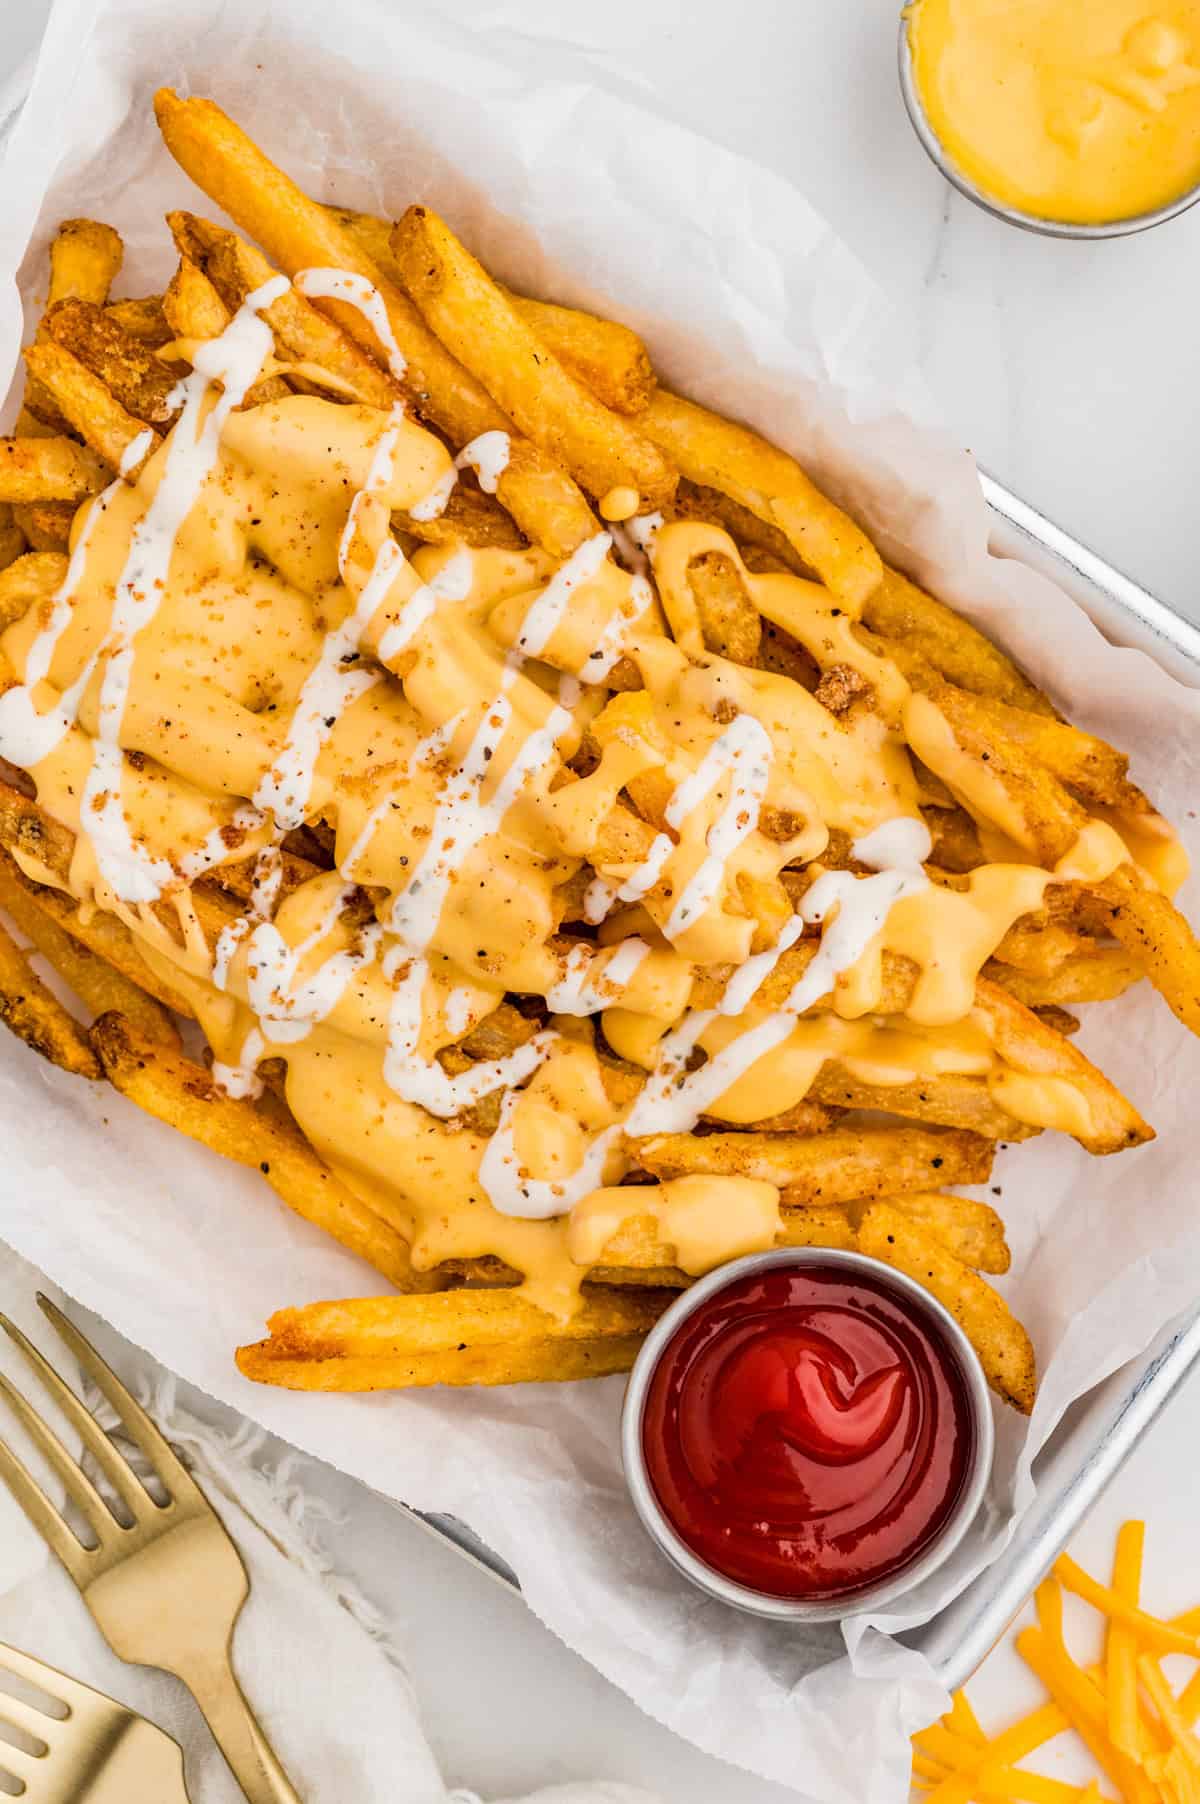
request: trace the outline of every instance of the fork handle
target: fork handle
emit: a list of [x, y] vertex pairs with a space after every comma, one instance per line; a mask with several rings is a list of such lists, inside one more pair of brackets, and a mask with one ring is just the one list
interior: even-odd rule
[[175, 1669], [190, 1690], [249, 1804], [303, 1804], [243, 1695], [227, 1653], [216, 1661], [198, 1660], [184, 1671], [177, 1665]]

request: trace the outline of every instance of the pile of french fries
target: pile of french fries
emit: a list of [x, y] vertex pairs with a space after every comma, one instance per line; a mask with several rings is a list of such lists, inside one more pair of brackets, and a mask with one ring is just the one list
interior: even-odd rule
[[[68, 220], [52, 243], [47, 308], [25, 353], [28, 386], [13, 435], [0, 441], [0, 630], [48, 615], [86, 506], [119, 474], [132, 483], [174, 428], [179, 376], [273, 275], [332, 268], [366, 281], [383, 303], [390, 343], [359, 307], [293, 285], [263, 310], [274, 346], [243, 406], [265, 406], [299, 393], [387, 412], [399, 401], [454, 454], [490, 431], [508, 434], [509, 454], [492, 492], [466, 476], [437, 517], [392, 516], [396, 546], [536, 547], [560, 564], [600, 530], [596, 511], [717, 524], [737, 556], [702, 558], [691, 570], [696, 657], [779, 674], [840, 720], [879, 701], [834, 647], [802, 643], [756, 607], [755, 578], [785, 571], [821, 585], [879, 669], [928, 699], [964, 768], [986, 771], [1005, 818], [1011, 857], [1052, 872], [1095, 819], [1122, 821], [1135, 847], [1174, 843], [1113, 748], [1065, 722], [998, 646], [882, 560], [866, 536], [781, 450], [658, 386], [645, 347], [626, 326], [502, 289], [430, 209], [414, 204], [395, 223], [324, 205], [301, 192], [215, 104], [160, 93], [156, 105], [167, 149], [237, 230], [182, 211], [168, 217], [179, 266], [163, 294], [114, 299], [123, 245], [109, 225]], [[0, 930], [0, 1011], [11, 1030], [68, 1072], [113, 1085], [138, 1107], [264, 1177], [284, 1203], [366, 1260], [394, 1288], [389, 1295], [282, 1310], [267, 1339], [238, 1351], [242, 1372], [266, 1383], [329, 1390], [577, 1378], [627, 1369], [643, 1336], [688, 1275], [647, 1203], [648, 1189], [696, 1174], [755, 1180], [779, 1188], [783, 1245], [859, 1248], [921, 1281], [965, 1326], [999, 1395], [1028, 1412], [1036, 1389], [1028, 1335], [987, 1280], [1009, 1267], [1003, 1222], [993, 1208], [952, 1190], [988, 1181], [997, 1145], [1038, 1131], [1005, 1108], [981, 1076], [947, 1075], [876, 1085], [829, 1059], [803, 1101], [781, 1118], [632, 1138], [626, 1148], [629, 1213], [585, 1277], [581, 1307], [564, 1322], [521, 1296], [522, 1272], [489, 1255], [418, 1269], [398, 1224], [333, 1172], [295, 1124], [277, 1081], [257, 1100], [234, 1098], [184, 1049], [178, 1025], [192, 1007], [145, 959], [127, 922], [75, 894], [75, 834], [42, 805], [28, 773], [8, 766], [0, 790], [0, 904], [14, 934]], [[1146, 976], [1189, 1029], [1200, 1032], [1200, 950], [1169, 896], [1135, 857], [1098, 881], [1065, 877], [989, 951], [971, 1011], [1001, 1058], [1031, 1084], [1066, 1087], [1087, 1101], [1077, 1139], [1098, 1154], [1138, 1145], [1152, 1133], [1133, 1106], [1071, 1044], [1078, 1005], [1109, 1000]], [[960, 890], [988, 860], [996, 833], [959, 788], [916, 763], [933, 883]], [[506, 1055], [546, 1021], [544, 1000], [512, 997], [441, 1057], [448, 1071]], [[195, 918], [210, 943], [249, 903], [253, 863], [232, 843], [228, 858], [190, 886]], [[856, 869], [849, 847], [831, 841], [818, 865], [799, 863], [754, 902], [767, 945], [821, 868]], [[330, 870], [333, 818], [327, 809], [284, 838], [284, 893]], [[663, 828], [661, 795], [639, 778], [622, 800], [623, 820], [642, 846]], [[881, 1013], [902, 1021], [920, 972], [889, 954]], [[785, 997], [820, 943], [810, 931], [783, 955], [762, 994]], [[637, 1094], [643, 1074], [606, 1051], [609, 1094]], [[690, 1006], [713, 1006], [729, 971], [700, 967]], [[69, 1011], [29, 964], [38, 953], [79, 999]], [[620, 660], [606, 686], [634, 707], [638, 672]], [[589, 943], [578, 894], [559, 931]], [[499, 1095], [474, 1109], [472, 1128], [495, 1127]], [[17, 682], [0, 644], [0, 688]]]

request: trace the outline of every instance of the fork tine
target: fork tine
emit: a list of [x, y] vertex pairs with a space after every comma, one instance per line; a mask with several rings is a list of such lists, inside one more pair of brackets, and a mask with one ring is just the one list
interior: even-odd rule
[[117, 1413], [131, 1438], [148, 1460], [171, 1497], [177, 1501], [188, 1500], [208, 1510], [212, 1507], [156, 1426], [96, 1350], [64, 1313], [40, 1292], [36, 1294], [39, 1307]]
[[0, 1312], [0, 1326], [29, 1362], [39, 1379], [123, 1500], [135, 1516], [156, 1507], [109, 1438], [70, 1387], [39, 1350], [14, 1323]]
[[70, 1499], [84, 1515], [93, 1531], [101, 1540], [118, 1525], [101, 1496], [57, 1436], [4, 1374], [0, 1373], [0, 1392], [33, 1442], [64, 1483]]
[[[0, 1670], [6, 1671], [36, 1688], [75, 1712], [95, 1698], [96, 1694], [93, 1689], [31, 1655], [0, 1641]], [[9, 1694], [0, 1692], [0, 1714], [6, 1710], [11, 1699]], [[42, 1717], [41, 1720], [53, 1722], [60, 1719]]]
[[79, 1587], [85, 1583], [88, 1552], [77, 1539], [51, 1504], [23, 1464], [0, 1438], [0, 1475], [33, 1525]]

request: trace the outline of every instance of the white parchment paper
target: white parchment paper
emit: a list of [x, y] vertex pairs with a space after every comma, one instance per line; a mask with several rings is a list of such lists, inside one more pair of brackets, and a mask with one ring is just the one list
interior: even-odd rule
[[[0, 380], [12, 369], [44, 279], [46, 243], [61, 217], [91, 213], [117, 224], [129, 248], [119, 292], [142, 293], [169, 276], [172, 260], [160, 215], [169, 205], [204, 205], [159, 145], [149, 100], [160, 82], [216, 97], [307, 187], [323, 197], [394, 213], [416, 198], [443, 210], [498, 275], [537, 294], [615, 309], [645, 334], [660, 370], [698, 397], [748, 419], [800, 456], [865, 521], [886, 551], [1005, 642], [1078, 721], [1129, 750], [1133, 771], [1200, 850], [1192, 806], [1200, 792], [1200, 699], [1138, 653], [1109, 647], [1067, 596], [1022, 566], [988, 556], [986, 515], [970, 459], [925, 424], [921, 386], [900, 367], [888, 309], [832, 230], [786, 182], [591, 85], [555, 48], [492, 29], [486, 56], [455, 26], [379, 13], [354, 0], [57, 0], [30, 99], [14, 133], [0, 179]], [[262, 1184], [139, 1115], [112, 1092], [61, 1077], [5, 1036], [0, 1042], [0, 1235], [167, 1365], [287, 1438], [402, 1501], [462, 1516], [517, 1569], [531, 1608], [647, 1710], [707, 1750], [832, 1804], [886, 1804], [906, 1791], [909, 1735], [944, 1704], [927, 1663], [884, 1633], [921, 1622], [1001, 1548], [1014, 1513], [1031, 1499], [1030, 1460], [1069, 1402], [1141, 1348], [1197, 1291], [1200, 1247], [1183, 1104], [1200, 1082], [1200, 1052], [1144, 986], [1086, 1023], [1083, 1041], [1159, 1129], [1154, 1145], [1102, 1162], [1049, 1135], [1002, 1161], [997, 1178], [1016, 1256], [1009, 1295], [1032, 1329], [1046, 1376], [1031, 1425], [1005, 1417], [989, 1508], [951, 1566], [887, 1621], [806, 1634], [737, 1617], [679, 1582], [642, 1535], [627, 1504], [616, 1449], [621, 1383], [327, 1399], [251, 1387], [231, 1358], [278, 1305], [379, 1290], [378, 1278], [284, 1210]]]

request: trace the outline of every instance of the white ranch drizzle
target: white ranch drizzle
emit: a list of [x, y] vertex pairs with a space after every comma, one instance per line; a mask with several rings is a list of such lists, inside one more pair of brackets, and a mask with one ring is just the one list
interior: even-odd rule
[[695, 775], [677, 789], [665, 813], [669, 824], [679, 826], [684, 810], [676, 805], [684, 792], [706, 780], [709, 789], [725, 770], [731, 773], [730, 795], [706, 836], [707, 855], [681, 894], [665, 926], [665, 937], [673, 941], [703, 913], [720, 889], [728, 859], [756, 827], [770, 777], [773, 749], [769, 735], [753, 715], [739, 714], [706, 754]]
[[558, 1038], [551, 1032], [541, 1032], [501, 1059], [475, 1062], [467, 1071], [450, 1076], [436, 1060], [426, 1060], [418, 1050], [423, 1019], [422, 996], [429, 973], [428, 959], [408, 953], [402, 945], [394, 945], [383, 960], [384, 974], [396, 980], [390, 1011], [384, 1065], [385, 1082], [406, 1101], [415, 1103], [440, 1118], [451, 1118], [496, 1089], [520, 1083], [547, 1059]]
[[622, 1131], [620, 1123], [604, 1130], [591, 1141], [576, 1171], [561, 1179], [549, 1180], [534, 1179], [523, 1169], [516, 1149], [513, 1120], [519, 1093], [510, 1089], [502, 1101], [498, 1125], [486, 1145], [479, 1167], [479, 1180], [494, 1208], [507, 1216], [541, 1220], [565, 1214], [602, 1183], [606, 1159]]
[[479, 435], [468, 443], [458, 454], [453, 465], [409, 511], [411, 519], [425, 523], [440, 518], [445, 511], [457, 482], [459, 471], [469, 467], [475, 470], [480, 489], [486, 494], [495, 495], [500, 478], [508, 466], [511, 453], [511, 441], [508, 432], [495, 429]]
[[552, 1013], [580, 1017], [595, 1015], [618, 1001], [620, 992], [625, 988], [650, 951], [648, 944], [639, 938], [629, 938], [610, 953], [597, 951], [588, 944], [575, 944], [567, 954], [562, 975], [545, 993], [545, 1000]]
[[[178, 385], [184, 408], [167, 444], [160, 482], [145, 514], [134, 528], [128, 557], [118, 581], [110, 626], [97, 658], [108, 655], [100, 692], [93, 758], [81, 801], [81, 825], [91, 840], [101, 874], [122, 902], [148, 902], [156, 899], [178, 876], [167, 859], [151, 856], [135, 843], [120, 795], [124, 755], [118, 739], [133, 674], [135, 637], [154, 617], [164, 597], [177, 536], [217, 461], [224, 423], [244, 399], [272, 348], [272, 332], [259, 313], [286, 292], [288, 280], [280, 275], [249, 295], [220, 337], [196, 348], [192, 374]], [[187, 862], [189, 875], [197, 874], [227, 851], [218, 829]], [[223, 391], [205, 417], [201, 417], [212, 386], [219, 383]]]
[[[737, 1038], [690, 1075], [680, 1076], [705, 1030], [725, 1008], [693, 1012], [663, 1039], [657, 1064], [624, 1124], [630, 1136], [659, 1132], [688, 1132], [703, 1113], [758, 1061], [789, 1038], [797, 1018], [827, 993], [839, 974], [857, 963], [884, 925], [894, 902], [929, 885], [919, 861], [931, 850], [928, 831], [919, 820], [910, 824], [888, 823], [853, 844], [859, 862], [881, 866], [873, 877], [857, 878], [850, 872], [824, 872], [803, 898], [797, 919], [823, 928], [820, 948], [780, 1008]], [[773, 963], [783, 949], [782, 943], [765, 956]], [[754, 991], [743, 989], [739, 997], [743, 1007]], [[759, 984], [766, 978], [770, 964], [760, 967]], [[790, 943], [800, 936], [789, 924]]]
[[475, 1007], [475, 996], [471, 989], [463, 986], [450, 991], [445, 997], [443, 1004], [443, 1013], [447, 1029], [457, 1040], [467, 1032]]
[[[401, 653], [419, 630], [433, 615], [442, 601], [461, 602], [470, 594], [473, 577], [473, 559], [469, 548], [463, 547], [456, 551], [438, 571], [409, 597], [396, 620], [385, 631], [380, 639], [379, 654], [381, 662], [388, 663]], [[389, 538], [384, 544], [395, 546], [395, 542]], [[394, 547], [399, 560], [399, 547]]]
[[542, 654], [565, 614], [576, 590], [594, 576], [604, 561], [612, 544], [611, 535], [606, 531], [600, 531], [580, 545], [556, 571], [527, 611], [515, 644], [517, 650], [529, 658]]
[[297, 946], [290, 946], [273, 922], [261, 921], [250, 936], [247, 948], [247, 999], [267, 1040], [279, 1043], [293, 1043], [302, 1039], [334, 1009], [355, 973], [376, 957], [383, 928], [375, 921], [363, 926], [353, 946], [339, 949], [302, 980], [298, 976], [304, 959], [330, 934], [357, 888], [352, 882], [339, 884], [315, 927]]
[[407, 370], [407, 362], [398, 346], [383, 297], [371, 282], [357, 273], [326, 267], [313, 267], [298, 271], [293, 280], [294, 288], [308, 299], [333, 299], [355, 306], [374, 331], [386, 354], [390, 373], [397, 382], [403, 381]]

